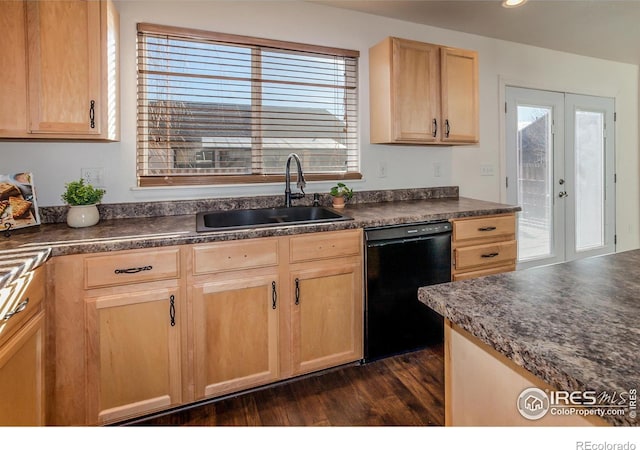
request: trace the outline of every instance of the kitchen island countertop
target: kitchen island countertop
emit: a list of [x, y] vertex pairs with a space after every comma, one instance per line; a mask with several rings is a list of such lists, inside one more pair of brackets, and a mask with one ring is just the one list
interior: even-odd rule
[[[615, 254], [588, 258], [560, 264], [420, 288], [418, 292], [418, 299], [455, 324], [556, 389], [570, 391], [625, 392], [640, 388], [640, 282], [637, 271], [640, 266], [640, 249]], [[603, 418], [615, 425], [638, 425], [637, 419], [629, 411], [623, 416], [607, 416]]]

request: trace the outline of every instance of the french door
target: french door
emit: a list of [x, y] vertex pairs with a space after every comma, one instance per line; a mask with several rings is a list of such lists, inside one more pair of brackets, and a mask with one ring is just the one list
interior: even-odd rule
[[525, 268], [615, 252], [614, 126], [614, 99], [512, 87], [506, 87], [506, 140], [507, 202], [521, 206], [522, 210], [518, 215], [518, 268]]

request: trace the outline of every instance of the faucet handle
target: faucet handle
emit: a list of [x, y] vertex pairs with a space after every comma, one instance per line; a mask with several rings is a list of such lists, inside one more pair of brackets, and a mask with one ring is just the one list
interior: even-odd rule
[[320, 204], [319, 193], [314, 193], [313, 196], [313, 206], [320, 206]]

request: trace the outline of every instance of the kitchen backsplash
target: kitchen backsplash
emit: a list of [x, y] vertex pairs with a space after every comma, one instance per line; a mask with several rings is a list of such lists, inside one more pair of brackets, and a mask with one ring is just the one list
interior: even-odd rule
[[[272, 207], [281, 207], [284, 203], [284, 195], [277, 195], [228, 198], [151, 202], [103, 204], [98, 205], [101, 220], [142, 217], [152, 217], [195, 214], [204, 211], [242, 209]], [[459, 198], [459, 186], [438, 187], [354, 192], [353, 198], [349, 200], [349, 204], [380, 203], [378, 202], [417, 200], [448, 198]], [[62, 223], [66, 221], [68, 206], [39, 207], [41, 223]], [[303, 199], [295, 200], [294, 205], [312, 205], [314, 195], [308, 193]], [[324, 192], [320, 197], [320, 204], [324, 206], [331, 206], [331, 196]]]

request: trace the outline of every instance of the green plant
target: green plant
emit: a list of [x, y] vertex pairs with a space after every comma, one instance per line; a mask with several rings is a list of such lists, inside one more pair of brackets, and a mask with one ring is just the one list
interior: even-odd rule
[[89, 205], [99, 203], [106, 192], [104, 189], [95, 188], [90, 184], [85, 184], [82, 178], [77, 181], [73, 181], [65, 184], [66, 191], [61, 196], [62, 200], [67, 204], [72, 206]]
[[353, 190], [349, 188], [343, 183], [339, 182], [339, 183], [331, 188], [330, 192], [329, 192], [331, 196], [336, 197], [344, 197], [345, 199], [349, 199], [352, 198], [353, 194]]

